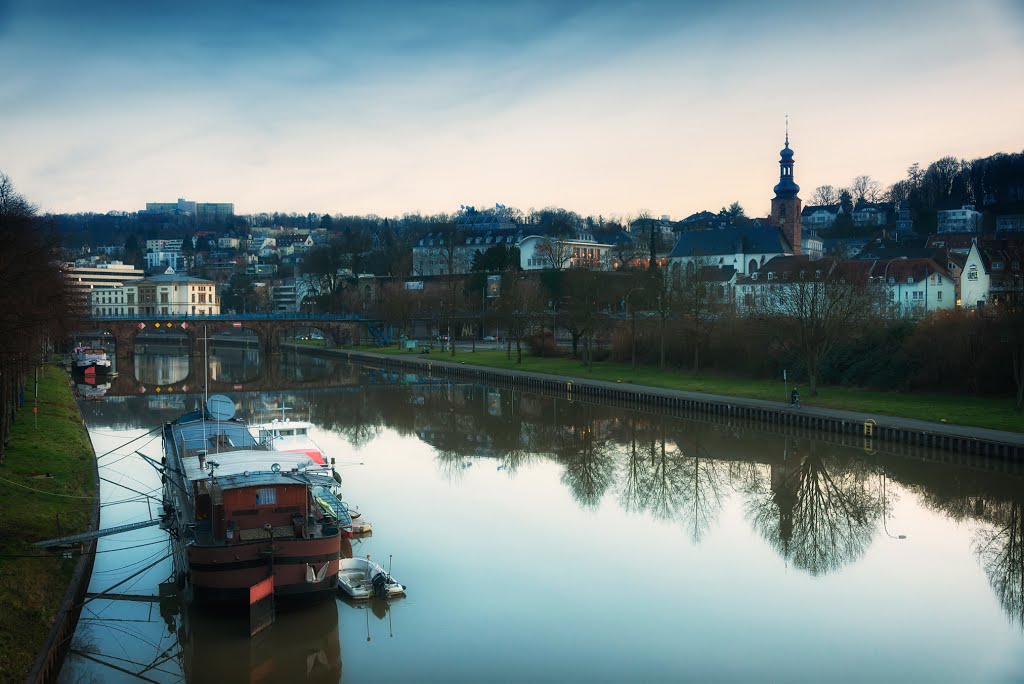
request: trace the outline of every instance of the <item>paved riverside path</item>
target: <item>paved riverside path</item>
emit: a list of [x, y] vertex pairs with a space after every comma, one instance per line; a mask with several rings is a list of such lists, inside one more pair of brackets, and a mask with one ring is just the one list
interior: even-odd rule
[[[716, 403], [726, 405], [776, 411], [782, 410], [863, 425], [868, 420], [875, 421], [876, 429], [890, 428], [928, 433], [943, 436], [1024, 447], [1024, 432], [1014, 432], [886, 415], [810, 406], [804, 405], [800, 408], [790, 408], [788, 403], [707, 393], [668, 389], [623, 382], [614, 382], [592, 379], [582, 376], [569, 376], [476, 365], [469, 362], [442, 360], [432, 355], [384, 354], [359, 350], [332, 349], [319, 351], [384, 362], [400, 362], [421, 367], [461, 369], [469, 366], [498, 374], [517, 378], [543, 380], [577, 384], [582, 383], [604, 389], [634, 392], [641, 394]], [[1024, 416], [1020, 422], [1024, 430]]]

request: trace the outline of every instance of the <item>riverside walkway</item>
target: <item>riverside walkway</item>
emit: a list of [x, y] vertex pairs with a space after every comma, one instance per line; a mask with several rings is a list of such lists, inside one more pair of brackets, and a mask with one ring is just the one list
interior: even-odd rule
[[319, 351], [356, 360], [410, 369], [429, 374], [445, 373], [454, 377], [474, 378], [500, 385], [561, 392], [572, 398], [595, 398], [636, 406], [688, 409], [724, 416], [733, 416], [858, 436], [871, 440], [881, 440], [998, 458], [1018, 462], [1024, 461], [1024, 433], [1006, 431], [885, 415], [809, 406], [795, 408], [780, 402], [653, 387], [623, 382], [612, 382], [579, 377], [471, 365], [467, 362], [439, 360], [435, 357], [394, 355], [352, 350], [335, 349]]

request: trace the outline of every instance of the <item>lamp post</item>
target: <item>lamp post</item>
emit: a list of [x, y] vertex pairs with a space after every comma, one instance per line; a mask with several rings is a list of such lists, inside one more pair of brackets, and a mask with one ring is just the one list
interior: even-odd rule
[[902, 534], [895, 535], [889, 532], [887, 528], [886, 490], [886, 476], [884, 470], [880, 474], [882, 482], [882, 515], [883, 529], [890, 538], [901, 540], [906, 539], [906, 535]]
[[[893, 299], [892, 294], [892, 290], [888, 289], [889, 285], [888, 276], [888, 270], [891, 264], [895, 261], [905, 261], [909, 257], [903, 256], [893, 258], [888, 261], [883, 272], [883, 282], [889, 293], [890, 297], [889, 296], [890, 301]], [[898, 306], [900, 303], [897, 295], [896, 302]]]

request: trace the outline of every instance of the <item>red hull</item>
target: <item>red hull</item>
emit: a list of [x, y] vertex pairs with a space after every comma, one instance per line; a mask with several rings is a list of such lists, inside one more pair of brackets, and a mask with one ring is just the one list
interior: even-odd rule
[[282, 597], [296, 597], [328, 591], [336, 587], [341, 547], [340, 535], [316, 539], [274, 539], [272, 556], [270, 542], [264, 541], [213, 546], [191, 546], [188, 550], [188, 562], [192, 585], [197, 597], [206, 596], [234, 600], [248, 595], [249, 587], [273, 574], [276, 595]]

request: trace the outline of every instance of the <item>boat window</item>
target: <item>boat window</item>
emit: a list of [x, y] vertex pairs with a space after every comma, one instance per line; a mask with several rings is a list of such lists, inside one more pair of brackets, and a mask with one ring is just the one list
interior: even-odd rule
[[276, 505], [276, 488], [263, 488], [257, 489], [255, 505]]
[[303, 435], [307, 434], [307, 432], [306, 428], [299, 428], [294, 432], [298, 435]]

